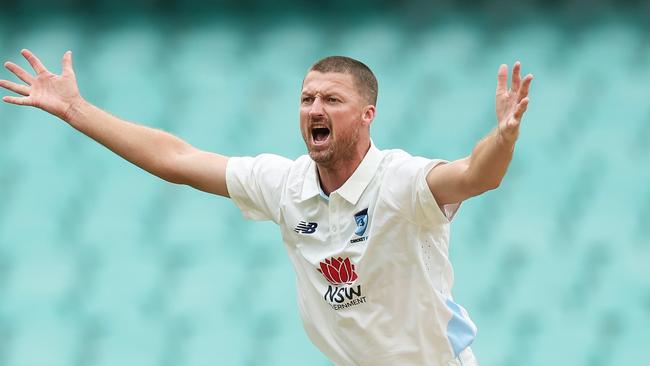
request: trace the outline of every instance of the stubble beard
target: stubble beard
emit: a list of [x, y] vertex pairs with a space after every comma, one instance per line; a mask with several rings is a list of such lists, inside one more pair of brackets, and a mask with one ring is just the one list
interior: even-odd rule
[[312, 160], [321, 165], [326, 164], [331, 160], [332, 160], [332, 156], [334, 155], [334, 147], [331, 143], [330, 146], [326, 149], [328, 150], [318, 150], [310, 149], [309, 152], [309, 156], [310, 156]]
[[[317, 163], [320, 166], [327, 168], [335, 168], [337, 164], [340, 164], [353, 159], [355, 154], [357, 145], [359, 140], [359, 128], [356, 128], [351, 134], [346, 137], [339, 137], [338, 141], [330, 141], [327, 149], [323, 150], [309, 149], [309, 155], [313, 161]], [[309, 143], [307, 145], [309, 148]]]

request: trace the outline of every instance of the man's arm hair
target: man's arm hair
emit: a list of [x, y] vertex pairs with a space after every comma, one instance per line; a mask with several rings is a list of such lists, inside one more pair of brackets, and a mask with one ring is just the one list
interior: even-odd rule
[[501, 183], [512, 158], [521, 120], [527, 108], [529, 100], [527, 96], [533, 76], [529, 74], [522, 80], [520, 76], [520, 63], [516, 62], [513, 68], [513, 72], [511, 89], [507, 90], [507, 66], [502, 64], [499, 68], [496, 97], [497, 127], [485, 137], [477, 143], [470, 156], [432, 169], [427, 175], [427, 183], [438, 204], [442, 207], [446, 204], [457, 203], [469, 198], [498, 187]]
[[151, 173], [169, 182], [188, 185], [203, 191], [228, 197], [225, 174], [228, 157], [199, 150], [180, 139], [166, 132], [119, 119], [85, 101], [80, 95], [72, 65], [72, 52], [66, 52], [62, 61], [63, 70], [61, 75], [54, 75], [46, 69], [37, 57], [26, 49], [22, 53], [37, 74], [32, 75], [9, 61], [4, 66], [26, 84], [20, 84], [5, 80], [0, 80], [0, 86], [23, 96], [21, 97], [9, 96], [3, 97], [3, 101], [13, 104], [37, 107], [62, 119], [78, 130], [130, 162]]

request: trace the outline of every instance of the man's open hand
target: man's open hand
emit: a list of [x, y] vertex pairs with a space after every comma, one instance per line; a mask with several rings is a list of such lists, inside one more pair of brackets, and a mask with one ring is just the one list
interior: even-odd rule
[[498, 136], [502, 141], [512, 145], [516, 140], [519, 133], [519, 126], [523, 115], [527, 108], [529, 100], [527, 96], [531, 82], [534, 77], [530, 74], [526, 75], [522, 80], [520, 74], [521, 64], [517, 61], [514, 65], [512, 75], [511, 87], [508, 90], [508, 69], [507, 65], [503, 64], [499, 67], [497, 82], [496, 97], [496, 113], [498, 124]]
[[26, 84], [21, 84], [6, 80], [0, 80], [0, 86], [23, 96], [22, 97], [10, 96], [3, 97], [3, 101], [13, 104], [37, 107], [65, 120], [71, 107], [82, 100], [78, 88], [72, 64], [72, 56], [71, 51], [65, 52], [62, 62], [62, 74], [58, 75], [51, 73], [34, 54], [27, 50], [22, 50], [21, 53], [33, 68], [35, 75], [29, 73], [19, 66], [11, 62], [6, 62], [4, 66]]

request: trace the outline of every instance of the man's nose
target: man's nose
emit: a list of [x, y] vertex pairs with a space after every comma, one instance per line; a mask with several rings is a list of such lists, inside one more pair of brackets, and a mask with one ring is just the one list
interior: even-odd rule
[[316, 97], [313, 102], [309, 111], [309, 114], [310, 118], [319, 117], [325, 116], [324, 115], [324, 113], [323, 104], [320, 97]]

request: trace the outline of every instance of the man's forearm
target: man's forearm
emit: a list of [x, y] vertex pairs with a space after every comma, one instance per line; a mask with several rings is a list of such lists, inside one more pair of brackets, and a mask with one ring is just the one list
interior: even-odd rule
[[176, 183], [181, 183], [175, 171], [173, 163], [176, 157], [192, 151], [193, 147], [179, 138], [160, 130], [125, 121], [115, 117], [82, 99], [71, 106], [65, 116], [65, 120], [73, 127], [137, 166], [165, 180]]
[[481, 192], [497, 188], [505, 175], [514, 151], [515, 141], [507, 141], [499, 135], [498, 130], [494, 129], [475, 146], [469, 159], [469, 165], [467, 169], [470, 185], [475, 190]]

